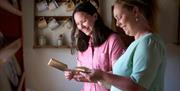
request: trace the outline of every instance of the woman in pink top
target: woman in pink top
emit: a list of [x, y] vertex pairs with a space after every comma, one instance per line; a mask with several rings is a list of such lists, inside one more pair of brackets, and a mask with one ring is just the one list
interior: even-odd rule
[[[74, 26], [74, 30], [72, 34], [72, 39], [76, 45], [78, 51], [77, 60], [77, 66], [82, 66], [91, 69], [98, 69], [103, 71], [108, 72], [112, 71], [112, 66], [115, 61], [120, 57], [124, 49], [124, 45], [121, 40], [119, 36], [106, 26], [105, 25], [102, 20], [95, 7], [89, 2], [85, 2], [80, 4], [79, 4], [74, 11], [72, 18], [73, 18]], [[83, 85], [82, 91], [109, 91], [109, 89], [104, 86], [99, 82], [96, 83], [90, 82], [86, 79], [85, 78], [86, 74], [84, 73], [75, 74], [74, 75], [72, 71], [65, 71], [65, 77], [70, 80], [73, 79], [80, 82], [84, 82], [84, 87]]]

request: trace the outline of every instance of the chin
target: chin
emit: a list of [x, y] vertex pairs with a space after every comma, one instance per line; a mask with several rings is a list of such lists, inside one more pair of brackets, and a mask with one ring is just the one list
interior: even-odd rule
[[128, 35], [129, 35], [129, 32], [125, 31], [125, 34]]
[[131, 34], [128, 30], [124, 30], [125, 34], [129, 36], [131, 36]]
[[85, 33], [85, 35], [89, 36], [90, 34], [89, 33]]
[[88, 36], [89, 36], [93, 33], [91, 32], [86, 32], [85, 34]]

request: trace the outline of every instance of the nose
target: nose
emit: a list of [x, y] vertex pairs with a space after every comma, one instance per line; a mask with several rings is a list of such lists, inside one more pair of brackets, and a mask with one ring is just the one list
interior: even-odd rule
[[80, 24], [76, 27], [78, 27], [78, 29], [82, 30], [84, 26], [81, 24]]
[[121, 27], [122, 24], [118, 21], [116, 21], [116, 26]]

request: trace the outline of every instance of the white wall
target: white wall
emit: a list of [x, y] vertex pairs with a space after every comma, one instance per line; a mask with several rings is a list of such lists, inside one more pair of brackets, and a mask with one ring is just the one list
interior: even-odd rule
[[179, 0], [160, 0], [160, 10], [159, 23], [160, 33], [165, 42], [166, 42], [167, 46], [167, 62], [165, 76], [165, 91], [180, 91], [180, 72], [180, 45], [178, 46], [173, 43], [175, 43], [177, 38], [178, 20], [178, 4]]
[[35, 89], [35, 91], [80, 91], [81, 85], [83, 84], [72, 81], [69, 81], [64, 78], [64, 73], [51, 67], [47, 66], [49, 59], [53, 57], [53, 58], [60, 59], [65, 63], [66, 63], [70, 66], [68, 67], [75, 67], [76, 63], [75, 60], [75, 56], [70, 54], [70, 49], [45, 48], [39, 49], [33, 49], [33, 40], [34, 22], [33, 18], [34, 19], [33, 15], [34, 15], [34, 6], [33, 0], [23, 0], [22, 4], [23, 14], [23, 31], [24, 45], [23, 43], [24, 49], [24, 64], [26, 75], [26, 87], [28, 88]]
[[102, 6], [103, 4], [102, 13], [103, 11], [103, 16], [102, 16], [106, 25], [110, 28], [111, 28], [112, 12], [112, 10], [111, 12], [112, 6], [115, 0], [103, 0], [102, 4], [103, 2]]
[[168, 50], [167, 55], [167, 62], [165, 76], [165, 91], [180, 91], [180, 46], [177, 46], [172, 44], [168, 44], [167, 47], [167, 52]]
[[160, 7], [159, 12], [160, 16], [159, 17], [159, 22], [158, 22], [160, 30], [160, 34], [161, 34], [166, 43], [175, 43], [176, 41], [177, 32], [178, 22], [178, 1], [180, 0], [160, 0], [159, 3], [160, 1], [159, 5], [160, 5], [159, 9]]
[[[36, 90], [37, 91], [80, 91], [81, 86], [82, 88], [82, 83], [78, 83], [73, 81], [69, 81], [64, 78], [63, 72], [61, 72], [57, 70], [47, 66], [48, 60], [52, 57], [59, 59], [61, 59], [66, 63], [70, 65], [70, 67], [75, 67], [76, 63], [75, 60], [75, 56], [72, 56], [69, 49], [52, 49], [54, 48], [34, 49], [32, 48], [33, 44], [33, 30], [34, 32], [33, 24], [34, 20], [33, 14], [34, 16], [33, 7], [33, 0], [23, 0], [23, 7], [22, 5], [24, 15], [23, 18], [23, 25], [24, 47], [24, 63], [26, 74], [26, 84], [27, 88], [32, 88]], [[165, 84], [165, 91], [180, 91], [179, 81], [180, 79], [180, 50], [180, 46], [176, 46], [172, 44], [177, 41], [174, 39], [176, 39], [177, 23], [177, 16], [178, 12], [177, 8], [178, 6], [177, 4], [178, 0], [160, 0], [160, 10], [159, 23], [160, 33], [163, 38], [167, 44], [167, 65], [165, 79], [166, 77]], [[105, 19], [105, 23], [110, 27], [111, 27], [111, 6], [115, 0], [104, 0], [102, 1], [103, 9], [103, 18]]]

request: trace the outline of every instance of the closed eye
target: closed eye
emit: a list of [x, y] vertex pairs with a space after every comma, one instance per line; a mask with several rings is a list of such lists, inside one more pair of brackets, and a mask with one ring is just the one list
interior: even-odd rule
[[123, 17], [121, 16], [118, 16], [116, 17], [118, 21], [119, 20]]
[[85, 18], [81, 23], [83, 23], [87, 21]]
[[85, 20], [81, 20], [83, 21], [77, 22], [76, 23], [77, 26], [82, 24], [87, 21]]

